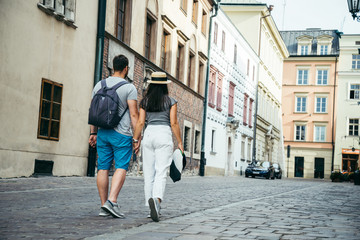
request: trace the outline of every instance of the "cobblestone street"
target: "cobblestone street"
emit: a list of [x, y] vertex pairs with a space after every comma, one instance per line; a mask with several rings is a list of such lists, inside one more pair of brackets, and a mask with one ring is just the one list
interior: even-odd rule
[[160, 222], [156, 223], [146, 217], [149, 211], [144, 205], [142, 177], [128, 177], [120, 194], [119, 201], [122, 211], [126, 214], [126, 219], [115, 219], [111, 217], [98, 217], [100, 207], [95, 178], [81, 177], [53, 177], [0, 179], [1, 208], [0, 223], [0, 239], [149, 239], [316, 239], [360, 239], [360, 187], [350, 183], [333, 183], [327, 180], [284, 179], [280, 180], [248, 179], [242, 176], [230, 177], [196, 177], [184, 177], [180, 182], [174, 183], [168, 180], [165, 200], [162, 205], [162, 214]]

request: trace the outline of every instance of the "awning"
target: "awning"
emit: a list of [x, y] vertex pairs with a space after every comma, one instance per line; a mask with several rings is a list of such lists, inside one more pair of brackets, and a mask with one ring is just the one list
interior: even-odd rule
[[352, 151], [352, 149], [342, 149], [342, 154], [354, 154], [359, 155], [360, 153], [360, 149], [355, 149], [355, 151]]

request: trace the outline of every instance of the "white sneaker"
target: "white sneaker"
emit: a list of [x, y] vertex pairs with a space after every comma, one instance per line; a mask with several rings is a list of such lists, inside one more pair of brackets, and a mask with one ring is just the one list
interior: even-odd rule
[[101, 208], [100, 207], [100, 211], [99, 216], [105, 217], [110, 216], [110, 213], [107, 212]]
[[113, 217], [118, 218], [125, 218], [124, 214], [120, 212], [120, 209], [117, 203], [114, 203], [108, 200], [107, 200], [103, 206], [101, 208], [105, 211], [112, 215]]
[[148, 201], [150, 209], [150, 215], [153, 221], [157, 222], [159, 221], [159, 217], [160, 203], [158, 199], [159, 198], [150, 198]]

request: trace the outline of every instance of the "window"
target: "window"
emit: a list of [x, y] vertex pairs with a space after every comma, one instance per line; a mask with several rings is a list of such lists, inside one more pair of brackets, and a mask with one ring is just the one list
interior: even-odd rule
[[151, 48], [151, 37], [153, 21], [148, 16], [147, 18], [146, 27], [146, 31], [145, 48], [145, 57], [150, 60]]
[[242, 138], [241, 147], [241, 160], [244, 161], [245, 161], [245, 140], [246, 139]]
[[326, 132], [326, 126], [323, 126], [315, 125], [315, 129], [314, 133], [315, 131], [314, 141], [317, 142], [325, 142], [326, 140], [325, 134]]
[[243, 125], [247, 126], [247, 114], [248, 98], [248, 94], [245, 93], [244, 96], [244, 100], [243, 115]]
[[201, 29], [202, 35], [203, 33], [206, 37], [207, 20], [207, 14], [203, 9], [202, 16], [202, 24]]
[[296, 112], [306, 112], [306, 103], [307, 97], [301, 96], [296, 96]]
[[328, 53], [328, 45], [320, 45], [320, 55], [327, 55]]
[[194, 71], [193, 67], [194, 69], [194, 64], [193, 62], [195, 58], [195, 55], [191, 52], [189, 52], [189, 56], [188, 71], [188, 80], [187, 85], [188, 87], [192, 87], [193, 81], [192, 72]]
[[201, 62], [199, 62], [199, 68], [198, 85], [197, 90], [199, 94], [203, 95], [204, 93], [204, 64]]
[[222, 87], [223, 79], [224, 75], [219, 72], [218, 75], [217, 92], [217, 101], [216, 106], [217, 110], [221, 111], [223, 109], [221, 108], [222, 102]]
[[224, 53], [225, 51], [225, 33], [226, 32], [222, 31], [222, 45], [221, 49]]
[[300, 85], [307, 85], [308, 83], [308, 71], [310, 70], [304, 69], [298, 69], [298, 73], [297, 84]]
[[215, 152], [215, 130], [212, 130], [211, 135], [211, 152]]
[[118, 0], [118, 4], [117, 27], [117, 37], [120, 41], [124, 41], [125, 25], [125, 12], [126, 0]]
[[359, 119], [353, 118], [354, 119], [349, 119], [349, 135], [352, 136], [359, 136]]
[[194, 150], [194, 154], [199, 154], [200, 152], [200, 148], [201, 136], [200, 131], [196, 130], [195, 131], [195, 139]]
[[216, 69], [214, 69], [211, 65], [210, 70], [209, 87], [209, 106], [211, 107], [215, 107], [215, 96], [216, 78]]
[[194, 0], [193, 3], [193, 7], [192, 18], [192, 22], [196, 25], [197, 25], [198, 11], [198, 0]]
[[253, 79], [252, 79], [254, 82], [255, 78], [255, 66], [253, 66]]
[[184, 151], [185, 151], [189, 152], [190, 148], [190, 140], [191, 132], [190, 134], [191, 130], [190, 127], [186, 126], [185, 125], [184, 136]]
[[234, 48], [234, 58], [233, 61], [235, 65], [237, 62], [237, 46], [235, 43]]
[[317, 84], [320, 85], [327, 85], [328, 81], [328, 70], [317, 70]]
[[360, 69], [360, 54], [356, 55], [352, 55], [352, 69]]
[[215, 21], [214, 26], [214, 42], [216, 46], [217, 43], [218, 29], [218, 25]]
[[302, 45], [301, 48], [301, 55], [308, 55], [308, 51], [309, 47], [308, 45]]
[[249, 76], [250, 72], [250, 61], [248, 58], [247, 65], [247, 76]]
[[360, 99], [360, 84], [350, 84], [350, 99]]
[[296, 125], [295, 128], [295, 140], [298, 141], [305, 141], [305, 135], [306, 129], [306, 125]]
[[163, 70], [166, 70], [168, 58], [169, 50], [169, 43], [170, 35], [166, 32], [164, 30], [161, 45], [161, 52], [160, 65]]
[[315, 112], [318, 113], [326, 113], [327, 111], [327, 98], [325, 97], [316, 97], [316, 103]]
[[234, 116], [234, 96], [235, 84], [232, 82], [230, 82], [229, 89], [229, 97], [228, 114], [230, 116]]
[[176, 77], [178, 80], [182, 80], [180, 78], [181, 76], [180, 75], [181, 73], [180, 68], [182, 64], [181, 64], [183, 61], [184, 51], [184, 47], [182, 45], [178, 44], [177, 54], [176, 63], [177, 63], [176, 66]]
[[249, 111], [249, 127], [252, 128], [252, 113], [253, 109], [252, 111], [253, 105], [254, 100], [250, 98]]
[[49, 15], [53, 16], [59, 21], [65, 22], [66, 24], [75, 28], [77, 27], [73, 24], [75, 20], [75, 14], [76, 0], [41, 0], [38, 4], [38, 8], [43, 11], [45, 12]]
[[181, 5], [180, 6], [182, 10], [186, 13], [187, 13], [187, 0], [181, 0], [180, 3]]
[[38, 131], [38, 138], [46, 139], [51, 140], [59, 140], [60, 126], [61, 107], [62, 97], [62, 88], [63, 88], [62, 84], [59, 84], [46, 79], [42, 79], [41, 93], [40, 104], [40, 109]]

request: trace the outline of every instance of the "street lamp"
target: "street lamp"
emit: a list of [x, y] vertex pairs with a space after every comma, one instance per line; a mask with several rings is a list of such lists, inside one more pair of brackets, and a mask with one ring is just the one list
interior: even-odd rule
[[359, 23], [360, 21], [360, 16], [357, 16], [357, 13], [360, 11], [359, 7], [360, 9], [360, 0], [347, 0], [349, 9], [349, 11], [352, 15], [352, 16], [355, 21], [355, 17]]

